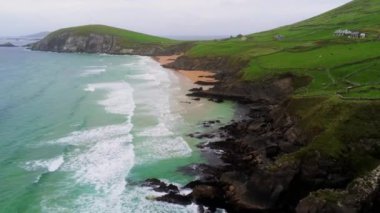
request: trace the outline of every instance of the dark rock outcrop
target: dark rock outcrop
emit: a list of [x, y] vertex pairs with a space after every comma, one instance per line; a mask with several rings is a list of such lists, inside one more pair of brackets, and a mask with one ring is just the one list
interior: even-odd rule
[[[297, 211], [301, 213], [306, 212], [371, 212], [379, 206], [375, 203], [379, 200], [378, 178], [369, 178], [373, 181], [366, 181], [357, 188], [354, 180], [355, 176], [346, 161], [339, 160], [312, 150], [296, 157], [292, 155], [308, 145], [313, 138], [320, 130], [315, 129], [316, 133], [312, 134], [306, 133], [299, 124], [299, 118], [290, 112], [289, 103], [289, 97], [297, 88], [310, 82], [310, 78], [297, 76], [290, 74], [286, 74], [256, 82], [234, 82], [232, 78], [226, 76], [218, 79], [224, 83], [219, 83], [209, 90], [193, 90], [190, 96], [209, 98], [213, 99], [220, 98], [243, 102], [250, 109], [248, 114], [242, 119], [220, 128], [217, 133], [191, 134], [196, 138], [209, 140], [218, 135], [219, 141], [206, 143], [198, 146], [202, 149], [214, 150], [217, 155], [224, 163], [210, 170], [196, 170], [200, 179], [189, 184], [189, 188], [193, 189], [191, 196], [193, 202], [211, 209], [223, 208], [230, 212], [292, 212]], [[362, 140], [359, 144], [361, 150], [371, 153], [377, 150], [376, 140]], [[326, 188], [335, 192], [331, 197], [340, 201], [335, 203], [321, 196], [311, 196], [310, 194]], [[355, 187], [342, 191], [350, 183]], [[351, 150], [357, 148], [357, 144], [351, 146]], [[339, 196], [343, 193], [353, 196]], [[210, 127], [210, 124], [206, 122], [206, 127]]]
[[163, 202], [171, 203], [175, 204], [184, 205], [190, 205], [193, 201], [191, 196], [187, 195], [181, 195], [177, 193], [175, 193], [171, 192], [167, 194], [157, 198], [155, 200]]
[[380, 167], [378, 167], [365, 176], [360, 178], [355, 179], [346, 189], [342, 190], [336, 190], [326, 189], [317, 191], [312, 193], [308, 196], [300, 201], [296, 209], [297, 213], [318, 212], [335, 212], [340, 213], [373, 212], [378, 212], [380, 193]]
[[216, 82], [202, 81], [196, 81], [195, 84], [205, 86], [212, 86], [216, 84]]
[[145, 187], [149, 187], [153, 189], [153, 190], [157, 192], [174, 193], [178, 193], [179, 191], [178, 187], [172, 184], [166, 184], [166, 183], [154, 178], [150, 179], [145, 180], [143, 184], [140, 184]]
[[164, 67], [173, 69], [184, 70], [203, 70], [218, 71], [222, 70], [222, 71], [231, 73], [235, 73], [240, 70], [248, 64], [248, 61], [242, 60], [231, 60], [230, 58], [226, 57], [190, 57], [185, 55], [178, 58], [178, 59], [171, 63], [164, 65]]

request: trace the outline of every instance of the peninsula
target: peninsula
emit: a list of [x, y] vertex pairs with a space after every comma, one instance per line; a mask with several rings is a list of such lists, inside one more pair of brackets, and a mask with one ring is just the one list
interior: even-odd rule
[[[233, 100], [245, 104], [249, 111], [245, 119], [232, 122], [214, 133], [203, 137], [223, 136], [220, 142], [203, 144], [199, 147], [224, 151], [218, 152], [225, 166], [201, 165], [194, 167], [201, 178], [184, 186], [194, 191], [189, 195], [181, 195], [175, 190], [167, 190], [168, 194], [156, 200], [187, 205], [194, 202], [211, 210], [222, 208], [232, 212], [372, 212], [379, 208], [380, 192], [380, 58], [380, 3], [376, 0], [355, 0], [343, 6], [313, 18], [291, 25], [264, 32], [237, 36], [221, 40], [182, 42], [100, 25], [91, 25], [58, 30], [31, 46], [33, 50], [47, 51], [122, 54], [172, 57], [163, 67], [179, 70], [208, 71], [212, 73], [214, 87], [208, 90], [194, 89], [190, 96]], [[164, 184], [157, 180], [149, 180], [148, 186]]]

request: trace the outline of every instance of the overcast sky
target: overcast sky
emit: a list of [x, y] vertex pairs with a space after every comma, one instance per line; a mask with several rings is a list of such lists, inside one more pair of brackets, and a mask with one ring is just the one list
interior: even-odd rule
[[21, 35], [45, 31], [52, 31], [59, 28], [87, 24], [105, 24], [156, 35], [235, 35], [240, 33], [245, 34], [269, 29], [279, 26], [292, 23], [321, 13], [350, 1], [348, 0], [0, 0], [0, 36]]

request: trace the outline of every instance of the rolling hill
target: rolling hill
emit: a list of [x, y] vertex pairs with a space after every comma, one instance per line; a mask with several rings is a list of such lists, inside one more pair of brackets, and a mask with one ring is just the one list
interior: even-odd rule
[[[82, 26], [61, 29], [51, 33], [43, 39], [32, 46], [33, 50], [51, 51], [60, 52], [74, 52], [97, 53], [122, 54], [149, 55], [166, 54], [175, 53], [176, 51], [174, 45], [179, 43], [178, 41], [145, 34], [108, 26], [102, 25], [88, 25]], [[186, 46], [186, 43], [181, 46]]]
[[81, 36], [87, 35], [93, 33], [100, 34], [104, 34], [119, 37], [123, 42], [128, 43], [148, 43], [167, 44], [171, 44], [176, 41], [170, 39], [154, 36], [136, 32], [104, 25], [84, 25], [86, 26], [71, 27], [58, 30], [48, 35], [48, 37], [53, 37], [62, 34], [63, 32], [68, 33], [66, 32], [72, 33], [75, 35]]
[[[306, 88], [300, 89], [297, 94], [304, 96], [332, 95], [338, 93], [347, 98], [380, 98], [380, 75], [378, 71], [380, 67], [380, 19], [380, 3], [376, 0], [354, 0], [348, 4], [316, 17], [291, 25], [264, 32], [247, 35], [244, 39], [238, 37], [222, 41], [200, 42], [186, 53], [187, 56], [196, 58], [201, 57], [226, 57], [248, 61], [248, 65], [241, 72], [242, 79], [250, 81], [282, 73], [290, 72], [300, 75], [306, 75], [313, 78], [312, 83]], [[366, 33], [366, 38], [348, 38], [348, 36], [335, 36], [334, 32], [340, 29], [346, 29]]]

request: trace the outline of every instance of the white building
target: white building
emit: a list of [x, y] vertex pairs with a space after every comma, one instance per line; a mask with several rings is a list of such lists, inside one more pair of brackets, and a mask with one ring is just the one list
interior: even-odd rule
[[336, 36], [348, 36], [352, 34], [352, 31], [351, 31], [347, 29], [343, 30], [339, 29], [340, 30], [336, 30], [335, 33]]
[[367, 34], [366, 33], [358, 32], [351, 31], [347, 29], [343, 30], [339, 29], [334, 32], [335, 36], [336, 36], [340, 37], [345, 36], [349, 38], [366, 38]]

